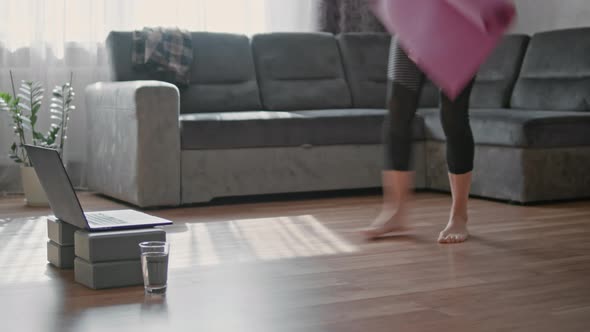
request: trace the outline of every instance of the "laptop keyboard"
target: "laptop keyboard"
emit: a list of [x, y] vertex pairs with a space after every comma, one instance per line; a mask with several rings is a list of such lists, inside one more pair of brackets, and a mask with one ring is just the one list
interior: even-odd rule
[[99, 213], [95, 213], [86, 215], [87, 219], [90, 224], [99, 225], [113, 225], [126, 224], [126, 222], [120, 219], [103, 214]]

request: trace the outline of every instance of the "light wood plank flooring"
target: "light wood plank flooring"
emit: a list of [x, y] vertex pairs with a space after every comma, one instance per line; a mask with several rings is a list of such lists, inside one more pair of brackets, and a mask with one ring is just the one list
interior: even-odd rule
[[[422, 193], [417, 195], [413, 217], [414, 233], [407, 236], [393, 237], [370, 243], [361, 242], [350, 229], [366, 226], [379, 210], [379, 196], [348, 197], [180, 208], [147, 212], [174, 220], [176, 224], [167, 228], [171, 249], [168, 295], [162, 298], [144, 296], [142, 287], [94, 291], [73, 282], [73, 272], [57, 270], [46, 263], [46, 209], [24, 208], [20, 197], [0, 199], [0, 331], [202, 331], [213, 332], [236, 331], [404, 331], [590, 331], [590, 201], [584, 201], [527, 207], [473, 199], [470, 207], [472, 238], [466, 244], [441, 246], [434, 241], [446, 222], [450, 198], [445, 194]], [[80, 195], [87, 211], [125, 207], [104, 198], [86, 193]]]

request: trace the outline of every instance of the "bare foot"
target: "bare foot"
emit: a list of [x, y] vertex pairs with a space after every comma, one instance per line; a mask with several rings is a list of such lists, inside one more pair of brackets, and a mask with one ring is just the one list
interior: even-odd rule
[[384, 209], [368, 229], [361, 230], [363, 235], [367, 240], [372, 240], [387, 234], [396, 232], [394, 233], [404, 232], [408, 230], [406, 222], [406, 215], [389, 209]]
[[449, 222], [446, 227], [439, 235], [438, 242], [442, 244], [452, 244], [465, 242], [468, 239], [469, 235], [467, 228], [467, 217], [453, 217]]

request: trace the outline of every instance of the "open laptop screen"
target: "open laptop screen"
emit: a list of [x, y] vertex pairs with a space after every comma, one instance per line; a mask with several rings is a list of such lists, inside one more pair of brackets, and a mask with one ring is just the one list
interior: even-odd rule
[[88, 229], [87, 223], [78, 199], [69, 177], [63, 165], [61, 158], [56, 150], [34, 146], [26, 145], [25, 148], [49, 201], [51, 207], [55, 216], [62, 221], [66, 222], [83, 229]]

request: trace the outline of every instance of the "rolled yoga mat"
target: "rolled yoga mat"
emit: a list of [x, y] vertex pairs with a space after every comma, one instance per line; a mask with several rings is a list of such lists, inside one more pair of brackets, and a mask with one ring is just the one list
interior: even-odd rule
[[516, 15], [516, 10], [512, 0], [369, 0], [371, 9], [389, 32], [395, 35], [401, 46], [422, 71], [452, 100], [459, 95], [491, 53], [513, 21]]

